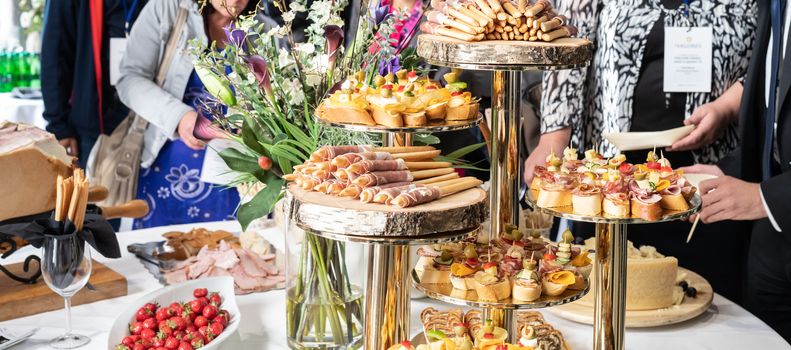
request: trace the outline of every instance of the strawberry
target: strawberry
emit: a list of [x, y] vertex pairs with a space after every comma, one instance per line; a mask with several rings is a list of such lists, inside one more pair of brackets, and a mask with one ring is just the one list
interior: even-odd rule
[[217, 307], [219, 307], [222, 303], [222, 297], [217, 293], [211, 293], [213, 294], [209, 295], [209, 303]]
[[196, 298], [206, 297], [208, 294], [208, 290], [205, 288], [198, 288], [193, 291], [193, 296]]

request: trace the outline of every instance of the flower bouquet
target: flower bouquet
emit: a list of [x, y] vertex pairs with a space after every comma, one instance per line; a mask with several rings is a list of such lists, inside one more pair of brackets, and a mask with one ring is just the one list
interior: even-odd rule
[[[286, 1], [276, 0], [272, 3], [280, 13], [279, 24], [261, 20], [261, 15], [237, 19], [226, 31], [228, 42], [222, 50], [196, 41], [191, 45], [197, 73], [214, 99], [206, 103], [202, 112], [211, 116], [215, 123], [201, 118], [195, 130], [223, 129], [216, 135], [234, 140], [237, 146], [220, 151], [220, 155], [230, 169], [239, 174], [232, 186], [260, 183], [262, 187], [252, 199], [239, 207], [237, 216], [244, 229], [251, 221], [268, 215], [283, 194], [285, 182], [282, 176], [291, 172], [294, 165], [304, 162], [317, 147], [330, 144], [377, 144], [381, 141], [377, 135], [325, 128], [314, 121], [314, 113], [321, 101], [346, 77], [354, 74], [371, 83], [377, 75], [393, 73], [400, 69], [416, 69], [419, 62], [413, 50], [405, 49], [417, 29], [417, 23], [422, 15], [422, 5], [411, 11], [390, 11], [390, 6], [363, 0], [358, 10], [361, 15], [351, 41], [344, 46], [346, 27], [341, 15], [349, 0]], [[292, 348], [348, 349], [361, 347], [362, 339], [362, 292], [350, 283], [346, 267], [346, 247], [344, 243], [327, 239], [287, 226], [287, 273], [288, 277], [287, 328], [289, 343]], [[307, 27], [296, 28], [295, 18], [307, 16]], [[423, 142], [437, 141], [431, 135], [422, 137]], [[403, 25], [411, 19], [415, 22], [413, 26]]]

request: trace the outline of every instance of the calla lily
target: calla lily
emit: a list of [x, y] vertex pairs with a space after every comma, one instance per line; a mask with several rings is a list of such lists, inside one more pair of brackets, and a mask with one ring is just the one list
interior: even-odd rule
[[220, 101], [226, 106], [231, 107], [236, 105], [236, 98], [234, 93], [226, 81], [222, 79], [210, 69], [204, 66], [196, 65], [195, 67], [195, 71], [204, 85], [207, 92]]
[[337, 58], [338, 52], [343, 42], [344, 37], [344, 33], [342, 29], [338, 26], [334, 25], [329, 25], [325, 27], [324, 36], [326, 40], [325, 48], [328, 56], [328, 60], [330, 67], [334, 67], [334, 64]]
[[213, 126], [211, 121], [207, 118], [202, 115], [198, 115], [193, 131], [193, 135], [197, 138], [203, 141], [209, 141], [213, 139], [223, 138], [227, 138], [227, 136], [224, 132], [217, 128]]
[[242, 49], [245, 53], [247, 50], [247, 42], [246, 38], [247, 34], [244, 30], [236, 28], [235, 22], [231, 22], [229, 26], [223, 28], [225, 32], [227, 39], [227, 43], [231, 44]]
[[244, 59], [247, 64], [258, 82], [259, 87], [263, 89], [269, 96], [271, 93], [271, 84], [270, 77], [268, 69], [267, 61], [262, 57], [257, 55], [246, 57]]

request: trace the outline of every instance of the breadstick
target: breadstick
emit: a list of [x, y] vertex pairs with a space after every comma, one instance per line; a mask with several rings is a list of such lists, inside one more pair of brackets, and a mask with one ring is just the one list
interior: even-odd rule
[[[501, 22], [502, 22], [507, 20], [508, 16], [505, 12], [499, 12], [497, 13], [497, 17], [496, 19]], [[502, 23], [501, 24], [502, 26]]]
[[449, 167], [453, 164], [449, 162], [440, 162], [428, 161], [426, 162], [406, 162], [406, 167], [410, 170], [419, 170], [428, 169], [445, 168]]
[[476, 178], [472, 177], [465, 177], [460, 179], [459, 179], [452, 183], [443, 185], [444, 186], [439, 187], [441, 197], [449, 195], [479, 186], [484, 182]]
[[449, 37], [464, 41], [474, 41], [476, 35], [445, 27], [439, 24], [431, 22], [425, 22], [420, 25], [420, 30], [426, 33], [441, 35]]
[[504, 10], [509, 14], [514, 17], [521, 17], [522, 13], [518, 10], [516, 6], [513, 5], [510, 1], [511, 0], [503, 0], [501, 4]]
[[494, 20], [480, 10], [472, 3], [467, 3], [466, 7], [464, 7], [478, 22], [482, 26], [488, 26]]
[[56, 185], [56, 190], [55, 213], [55, 221], [62, 222], [62, 207], [61, 203], [63, 202], [64, 190], [63, 182], [64, 180], [63, 176], [59, 174], [57, 178]]
[[466, 8], [461, 7], [455, 8], [457, 7], [447, 7], [446, 13], [451, 16], [473, 27], [481, 26], [482, 27], [486, 25], [486, 22], [481, 23], [476, 19], [470, 13], [466, 11]]
[[530, 36], [536, 36], [536, 32], [539, 30], [536, 28], [531, 28], [528, 33], [529, 33]]
[[491, 19], [495, 19], [497, 16], [496, 12], [490, 7], [486, 0], [474, 0], [479, 9], [487, 16]]
[[543, 15], [539, 17], [534, 20], [532, 26], [535, 28], [540, 28], [540, 25], [550, 19], [545, 13], [544, 15]]
[[495, 27], [495, 29], [496, 32], [501, 34], [504, 33], [504, 27], [500, 26]]
[[473, 35], [477, 34], [477, 31], [471, 26], [462, 22], [455, 20], [441, 12], [435, 10], [427, 12], [426, 16], [428, 21], [442, 25], [451, 27], [463, 32]]
[[488, 40], [496, 40], [496, 38], [494, 34], [492, 33], [488, 33], [490, 34], [486, 34], [485, 38]]
[[[496, 13], [499, 13], [502, 12], [502, 7], [499, 1], [497, 0], [486, 0], [492, 10]], [[498, 18], [499, 18], [499, 14], [498, 14]]]
[[544, 33], [541, 37], [542, 40], [547, 42], [555, 40], [559, 38], [570, 37], [576, 35], [576, 28], [571, 26], [566, 25], [559, 28], [548, 33]]
[[369, 146], [350, 146], [325, 146], [320, 148], [311, 154], [310, 160], [314, 162], [323, 161], [329, 160], [339, 155], [348, 153], [369, 152], [371, 147]]
[[[379, 186], [375, 186], [366, 188], [357, 187], [358, 194], [353, 197], [360, 197], [360, 201], [364, 203], [369, 203], [374, 201], [375, 197], [380, 191], [391, 188], [395, 188], [412, 185], [408, 182], [399, 182], [397, 183], [392, 183]], [[343, 195], [343, 192], [340, 193]]]
[[541, 23], [541, 30], [546, 33], [550, 32], [555, 29], [565, 24], [566, 22], [566, 17], [565, 17], [561, 15], [558, 15], [553, 18], [552, 19], [545, 22]]
[[509, 41], [510, 40], [514, 40], [515, 36], [513, 31], [509, 31], [508, 34]]
[[536, 32], [536, 36], [539, 38], [543, 38], [542, 37], [544, 33], [540, 30], [537, 30]]
[[508, 17], [506, 20], [507, 23], [512, 26], [517, 26], [517, 19], [513, 17]]
[[432, 169], [413, 171], [411, 173], [413, 178], [420, 180], [447, 174], [453, 173], [456, 171], [452, 168], [440, 168], [436, 169]]
[[520, 13], [524, 13], [526, 11], [527, 1], [528, 0], [518, 0], [517, 4], [517, 8]]
[[458, 173], [455, 172], [448, 174], [434, 177], [416, 181], [413, 182], [416, 184], [431, 184], [443, 181], [460, 178], [459, 177]]
[[389, 202], [391, 204], [396, 205], [402, 208], [409, 207], [433, 201], [441, 197], [441, 193], [440, 188], [433, 186], [428, 186], [426, 187], [419, 187], [400, 194]]
[[551, 4], [546, 0], [538, 0], [534, 5], [528, 8], [527, 9], [524, 14], [528, 17], [534, 17], [542, 11], [551, 8]]
[[293, 173], [289, 174], [285, 174], [282, 176], [282, 180], [283, 179], [290, 182], [291, 181], [293, 181], [297, 179], [297, 174]]
[[441, 151], [439, 150], [433, 150], [431, 151], [424, 151], [412, 152], [393, 154], [393, 158], [400, 159], [404, 159], [404, 161], [418, 161], [432, 159], [440, 155]]
[[527, 33], [529, 29], [527, 23], [523, 23], [518, 29], [520, 33]]
[[503, 28], [505, 32], [511, 32], [513, 31], [513, 27], [509, 25], [507, 25]]
[[530, 35], [528, 40], [531, 41], [537, 41], [538, 39], [538, 37], [534, 35]]
[[403, 146], [381, 147], [376, 147], [373, 151], [380, 152], [385, 152], [393, 154], [402, 153], [416, 152], [425, 151], [431, 151], [436, 150], [436, 148], [427, 144], [426, 146]]
[[[373, 197], [372, 201], [376, 203], [390, 204], [392, 200], [401, 194], [420, 187], [424, 187], [424, 185], [414, 184], [410, 184], [403, 186], [384, 189], [380, 191]], [[361, 196], [361, 201], [365, 199], [366, 201], [368, 198], [365, 192]]]

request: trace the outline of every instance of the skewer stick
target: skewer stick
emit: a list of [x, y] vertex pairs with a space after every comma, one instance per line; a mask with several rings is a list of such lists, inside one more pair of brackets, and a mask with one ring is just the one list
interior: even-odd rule
[[62, 219], [62, 204], [64, 197], [64, 180], [63, 176], [59, 174], [57, 178], [56, 187], [55, 215], [55, 220], [61, 223]]
[[427, 161], [423, 162], [405, 162], [406, 167], [410, 170], [422, 170], [429, 169], [446, 168], [452, 165], [450, 162], [444, 162]]
[[415, 181], [412, 183], [419, 184], [431, 184], [447, 180], [455, 179], [459, 178], [459, 177], [458, 173], [454, 172], [452, 173], [443, 175], [425, 179], [421, 180]]
[[456, 171], [452, 168], [439, 168], [437, 169], [430, 169], [426, 170], [412, 171], [411, 173], [414, 179], [425, 179], [453, 173]]
[[696, 217], [695, 221], [694, 221], [687, 238], [685, 243], [689, 243], [690, 242], [692, 238], [699, 221], [700, 221], [700, 216], [699, 213]]

